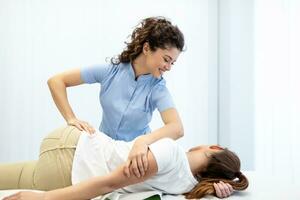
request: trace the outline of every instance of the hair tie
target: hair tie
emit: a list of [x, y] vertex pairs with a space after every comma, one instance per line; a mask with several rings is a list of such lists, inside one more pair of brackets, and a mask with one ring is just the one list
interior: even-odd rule
[[239, 177], [243, 174], [239, 171], [235, 173], [235, 175], [237, 178], [241, 178]]

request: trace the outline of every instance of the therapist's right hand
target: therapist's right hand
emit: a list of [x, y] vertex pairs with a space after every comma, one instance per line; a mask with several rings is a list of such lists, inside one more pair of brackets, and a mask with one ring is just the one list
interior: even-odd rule
[[90, 134], [91, 134], [95, 133], [95, 129], [87, 122], [80, 120], [76, 118], [74, 118], [67, 121], [68, 126], [69, 125], [77, 127], [80, 131], [85, 131], [89, 133]]

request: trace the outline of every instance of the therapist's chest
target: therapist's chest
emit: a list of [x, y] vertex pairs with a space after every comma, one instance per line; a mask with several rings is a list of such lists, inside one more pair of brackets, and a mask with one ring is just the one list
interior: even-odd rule
[[154, 86], [150, 83], [135, 83], [137, 84], [117, 82], [119, 83], [112, 83], [107, 86], [103, 85], [101, 88], [102, 92], [101, 91], [99, 96], [101, 105], [103, 110], [106, 110], [110, 112], [123, 113], [129, 111], [135, 113], [153, 112], [153, 106], [151, 100], [151, 93]]

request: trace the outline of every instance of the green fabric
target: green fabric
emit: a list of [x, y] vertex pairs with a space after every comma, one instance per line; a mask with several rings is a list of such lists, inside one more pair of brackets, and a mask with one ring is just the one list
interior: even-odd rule
[[[161, 200], [160, 196], [158, 195], [154, 195], [145, 199], [143, 200]], [[108, 198], [104, 199], [107, 200], [111, 200]]]
[[152, 196], [148, 198], [144, 199], [147, 200], [160, 200], [160, 196], [159, 195], [156, 195]]

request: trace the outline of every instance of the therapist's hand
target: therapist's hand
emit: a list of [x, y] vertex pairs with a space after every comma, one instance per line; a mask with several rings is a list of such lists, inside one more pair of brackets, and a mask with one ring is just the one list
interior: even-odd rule
[[3, 198], [3, 200], [44, 200], [45, 198], [45, 192], [37, 192], [25, 191], [21, 191], [23, 192], [19, 192], [9, 196]]
[[91, 134], [95, 133], [95, 129], [87, 122], [74, 118], [71, 119], [66, 122], [68, 123], [66, 124], [77, 127], [80, 131], [85, 131]]
[[147, 157], [148, 151], [148, 146], [146, 142], [144, 141], [143, 136], [139, 136], [141, 137], [137, 138], [133, 145], [128, 157], [126, 164], [124, 167], [124, 174], [128, 177], [130, 177], [132, 172], [136, 177], [138, 177], [139, 178], [145, 175], [146, 170], [147, 172], [148, 166], [148, 161]]

